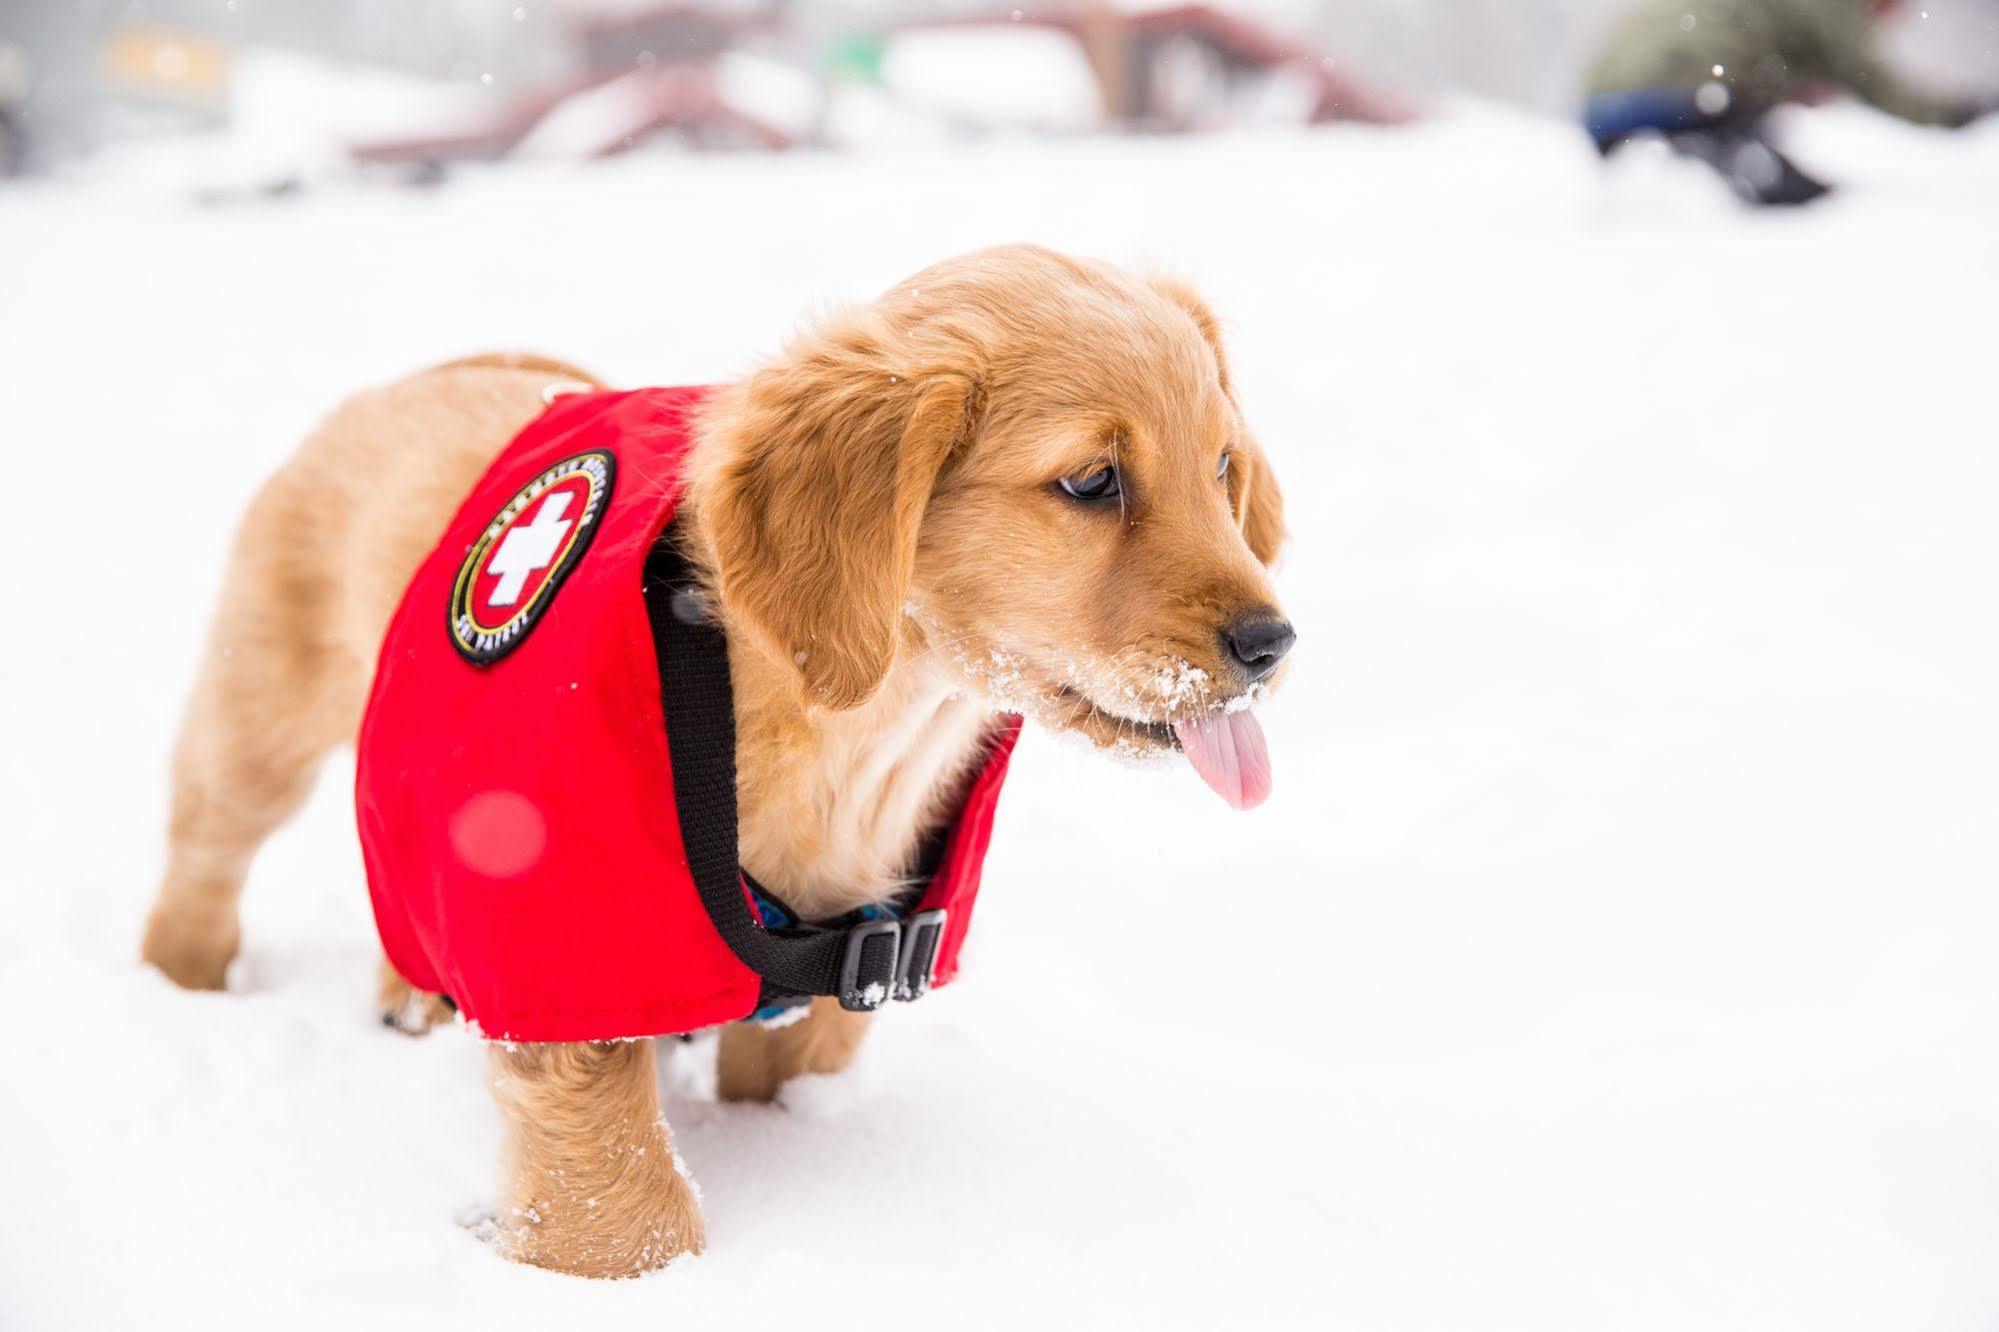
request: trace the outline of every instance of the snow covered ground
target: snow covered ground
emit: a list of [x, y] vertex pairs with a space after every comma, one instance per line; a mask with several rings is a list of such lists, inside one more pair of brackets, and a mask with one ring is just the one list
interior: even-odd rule
[[[0, 192], [0, 437], [11, 476], [0, 678], [1, 1327], [66, 1328], [1319, 1327], [1349, 1329], [1966, 1329], [1999, 1326], [1999, 730], [1992, 320], [1999, 306], [1999, 131], [1943, 138], [1840, 110], [1800, 120], [1798, 143], [1852, 188], [1829, 206], [1788, 218], [1744, 216], [1674, 163], [1631, 162], [1608, 181], [1562, 127], [1469, 110], [1426, 128], [1168, 143], [1001, 145], [962, 155], [630, 160], [589, 170], [470, 175], [430, 195], [335, 187], [264, 205], [200, 209], [124, 174]], [[1183, 272], [1228, 316], [1243, 395], [1286, 485], [1296, 536], [1281, 583], [1302, 636], [1290, 689], [1267, 709], [1278, 791], [1260, 812], [1233, 815], [1185, 769], [1128, 771], [1033, 735], [1009, 787], [965, 981], [883, 1021], [850, 1074], [796, 1085], [774, 1109], [715, 1104], [694, 1048], [676, 1058], [669, 1118], [705, 1193], [712, 1253], [646, 1280], [596, 1285], [506, 1265], [458, 1223], [492, 1197], [497, 1130], [465, 1032], [407, 1040], [373, 1021], [372, 939], [341, 764], [255, 868], [236, 993], [182, 994], [133, 960], [160, 857], [165, 755], [234, 518], [252, 489], [342, 392], [461, 352], [521, 345], [578, 358], [627, 383], [735, 375], [809, 312], [964, 248], [1018, 238]]]

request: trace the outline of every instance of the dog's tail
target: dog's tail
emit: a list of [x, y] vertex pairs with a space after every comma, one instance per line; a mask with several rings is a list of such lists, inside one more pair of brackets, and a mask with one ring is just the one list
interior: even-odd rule
[[515, 369], [538, 374], [544, 374], [601, 388], [606, 385], [599, 377], [571, 363], [534, 353], [520, 352], [493, 352], [456, 359], [433, 368], [439, 370], [479, 368]]

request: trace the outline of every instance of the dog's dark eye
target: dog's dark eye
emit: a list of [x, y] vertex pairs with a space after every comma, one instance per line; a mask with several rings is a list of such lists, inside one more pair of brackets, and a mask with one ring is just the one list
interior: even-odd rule
[[1083, 472], [1062, 478], [1058, 484], [1066, 494], [1076, 499], [1086, 501], [1100, 501], [1118, 498], [1122, 491], [1116, 466], [1102, 465]]
[[1229, 471], [1232, 459], [1232, 454], [1224, 451], [1219, 460], [1216, 475], [1218, 481], [1225, 480]]

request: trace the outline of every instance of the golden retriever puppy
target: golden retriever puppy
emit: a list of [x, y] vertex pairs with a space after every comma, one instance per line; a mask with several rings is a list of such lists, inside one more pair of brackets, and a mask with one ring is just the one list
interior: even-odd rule
[[[801, 337], [751, 376], [708, 397], [695, 427], [675, 534], [706, 586], [734, 676], [741, 865], [809, 919], [888, 901], [905, 882], [952, 789], [978, 758], [995, 708], [1132, 756], [1184, 753], [1200, 776], [1238, 808], [1263, 799], [1270, 767], [1249, 705], [1272, 683], [1292, 638], [1266, 572], [1283, 536], [1279, 490], [1238, 406], [1213, 315], [1187, 288], [1031, 247], [1008, 247], [947, 261]], [[440, 367], [348, 400], [265, 487], [245, 519], [175, 758], [167, 871], [144, 937], [143, 956], [184, 987], [219, 988], [238, 945], [238, 894], [257, 846], [303, 799], [321, 756], [355, 735], [384, 631], [405, 587], [487, 465], [544, 406], [546, 389], [584, 373], [537, 357], [487, 357]], [[650, 1041], [490, 1045], [492, 1084], [509, 1142], [499, 1240], [510, 1257], [567, 1272], [611, 1277], [643, 1272], [703, 1246], [702, 1222], [660, 1113]], [[860, 1041], [867, 1018], [822, 998], [790, 1026], [733, 1025], [721, 1036], [720, 1091], [728, 1098], [769, 1099], [793, 1075], [842, 1069]], [[449, 1009], [386, 975], [384, 1005], [418, 1031]]]

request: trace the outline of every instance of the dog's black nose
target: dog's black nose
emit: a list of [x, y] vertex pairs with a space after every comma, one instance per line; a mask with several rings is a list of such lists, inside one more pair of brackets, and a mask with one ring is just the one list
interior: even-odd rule
[[1240, 616], [1223, 631], [1223, 638], [1232, 659], [1252, 682], [1260, 681], [1271, 675], [1294, 644], [1297, 637], [1291, 624], [1272, 610], [1259, 610]]

